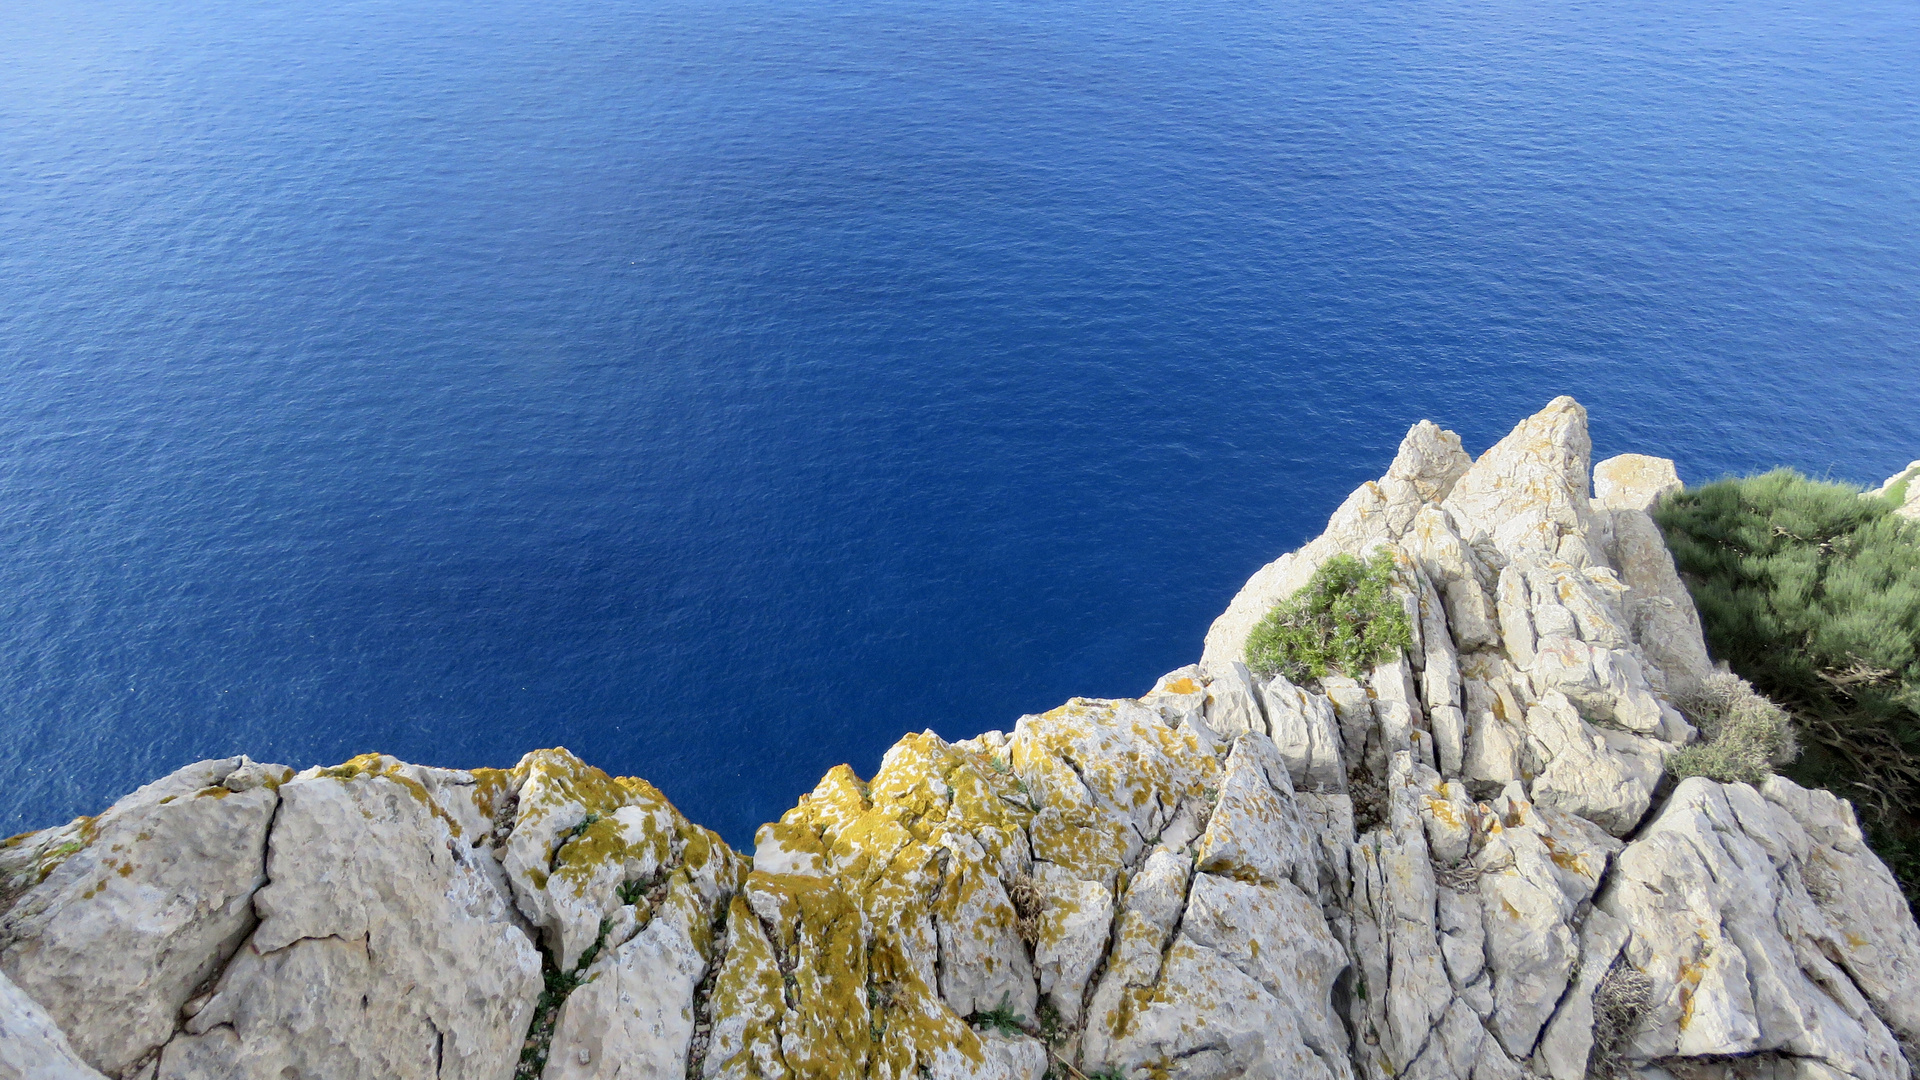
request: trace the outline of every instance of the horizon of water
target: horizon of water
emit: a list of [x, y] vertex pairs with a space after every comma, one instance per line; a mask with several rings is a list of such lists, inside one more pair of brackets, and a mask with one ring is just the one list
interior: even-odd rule
[[1433, 418], [1479, 451], [1560, 392], [1590, 407], [1597, 458], [1628, 450], [1672, 457], [1690, 482], [1777, 466], [1872, 484], [1920, 454], [1920, 8], [1898, 2], [1382, 0], [1334, 3], [652, 0], [19, 2], [0, 19], [0, 834], [63, 822], [195, 758], [239, 753], [305, 767], [376, 749], [435, 766], [507, 765], [532, 748], [562, 744], [612, 772], [649, 777], [691, 816], [740, 844], [843, 760], [866, 776], [903, 731], [966, 737], [1076, 696], [1133, 696], [1198, 655], [1205, 628], [1254, 569], [1315, 534], [1346, 492], [1383, 471], [1408, 424]]

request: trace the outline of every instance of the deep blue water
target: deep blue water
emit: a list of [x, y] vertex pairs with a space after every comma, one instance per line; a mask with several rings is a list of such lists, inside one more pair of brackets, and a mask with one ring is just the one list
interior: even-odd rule
[[1204, 629], [1254, 568], [1313, 534], [1347, 490], [1382, 470], [1406, 424], [1431, 416], [1480, 449], [1558, 392], [1592, 409], [1597, 451], [1669, 454], [1693, 480], [1787, 463], [1820, 475], [1874, 482], [1920, 454], [1920, 15], [1912, 0], [1061, 0], [87, 0], [9, 0], [0, 24], [0, 833], [64, 821], [192, 758], [237, 752], [304, 766], [376, 748], [429, 764], [509, 764], [529, 748], [562, 743], [610, 770], [653, 778], [687, 811], [739, 842], [841, 760], [867, 774], [903, 729], [966, 736], [1076, 695], [1131, 695], [1198, 654]]

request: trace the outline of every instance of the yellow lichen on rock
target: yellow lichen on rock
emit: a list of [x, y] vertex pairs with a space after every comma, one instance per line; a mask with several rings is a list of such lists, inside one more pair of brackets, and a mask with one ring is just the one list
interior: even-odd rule
[[620, 889], [671, 882], [676, 869], [688, 868], [693, 877], [712, 882], [711, 891], [723, 897], [736, 889], [744, 871], [735, 855], [714, 833], [687, 820], [653, 785], [637, 778], [615, 778], [560, 748], [530, 752], [506, 776], [517, 801], [516, 817], [502, 860], [520, 909], [545, 932], [556, 962], [566, 971], [600, 938], [602, 923], [623, 905]]

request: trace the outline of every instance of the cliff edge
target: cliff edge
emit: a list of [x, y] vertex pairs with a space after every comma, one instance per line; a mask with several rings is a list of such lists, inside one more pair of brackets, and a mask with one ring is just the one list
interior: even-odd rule
[[[1698, 619], [1647, 510], [1678, 482], [1670, 462], [1630, 454], [1591, 467], [1585, 410], [1563, 396], [1475, 460], [1452, 434], [1426, 422], [1411, 428], [1388, 472], [1347, 498], [1319, 538], [1257, 572], [1208, 633], [1201, 663], [1166, 674], [1140, 699], [1072, 701], [957, 744], [925, 732], [900, 739], [871, 780], [837, 767], [743, 855], [683, 816], [644, 780], [610, 777], [561, 750], [535, 751], [511, 769], [430, 769], [377, 755], [303, 772], [237, 758], [196, 763], [128, 795], [100, 816], [9, 839], [0, 850], [0, 1078], [81, 1078], [708, 1080], [759, 1078], [1482, 1080], [1607, 1077], [1907, 1080], [1920, 1031], [1920, 930], [1844, 801], [1775, 777], [1757, 786], [1667, 777], [1666, 757], [1695, 736], [1681, 704], [1712, 672]], [[1334, 554], [1389, 551], [1414, 644], [1361, 678], [1259, 679], [1240, 662], [1252, 626]]]

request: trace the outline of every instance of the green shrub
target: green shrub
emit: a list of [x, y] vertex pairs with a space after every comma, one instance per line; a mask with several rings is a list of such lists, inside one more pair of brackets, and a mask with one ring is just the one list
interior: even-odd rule
[[1889, 501], [1860, 497], [1857, 487], [1809, 480], [1788, 469], [1756, 477], [1722, 481], [1672, 496], [1657, 515], [1682, 573], [1689, 579], [1714, 651], [1764, 692], [1793, 706], [1837, 706], [1850, 715], [1879, 722], [1912, 720], [1920, 710], [1920, 543], [1916, 543], [1913, 523], [1892, 514]]
[[1920, 897], [1920, 855], [1907, 859], [1898, 840], [1920, 822], [1915, 812], [1920, 790], [1920, 527], [1894, 514], [1890, 499], [1863, 496], [1855, 486], [1810, 480], [1790, 470], [1726, 480], [1673, 494], [1655, 513], [1699, 610], [1709, 648], [1736, 672], [1794, 715], [1804, 750], [1789, 774], [1801, 783], [1825, 787], [1855, 802], [1876, 848], [1901, 878], [1910, 898]]
[[1280, 673], [1295, 682], [1324, 678], [1335, 672], [1357, 676], [1411, 645], [1411, 628], [1404, 608], [1392, 588], [1393, 556], [1383, 549], [1366, 563], [1346, 553], [1333, 556], [1315, 571], [1307, 584], [1268, 613], [1250, 634], [1245, 651], [1248, 667], [1265, 678]]
[[1797, 758], [1798, 748], [1788, 713], [1761, 695], [1737, 675], [1722, 672], [1710, 676], [1697, 694], [1679, 703], [1700, 729], [1701, 741], [1678, 750], [1668, 759], [1667, 770], [1677, 779], [1698, 775], [1722, 782], [1760, 783], [1779, 766], [1787, 764]]

